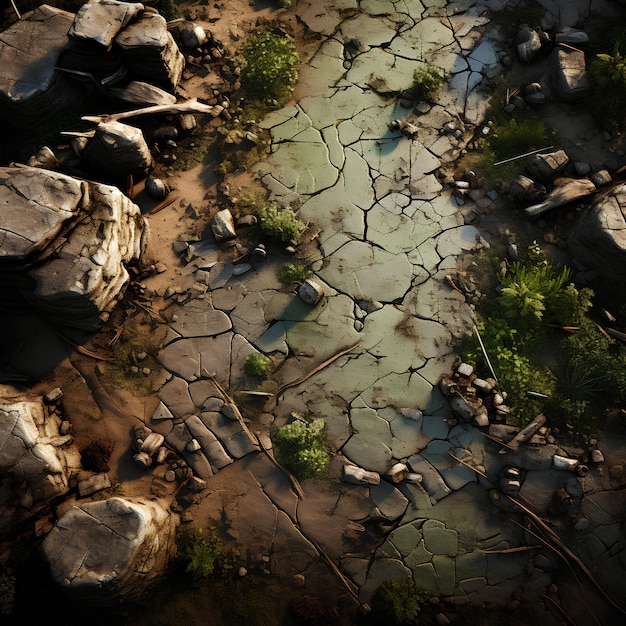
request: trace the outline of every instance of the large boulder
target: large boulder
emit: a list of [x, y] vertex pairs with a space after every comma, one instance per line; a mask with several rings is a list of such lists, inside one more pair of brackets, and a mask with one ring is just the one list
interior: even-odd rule
[[162, 500], [114, 498], [75, 506], [61, 516], [42, 544], [42, 550], [53, 578], [72, 597], [95, 606], [111, 608], [140, 601], [144, 595], [160, 580], [174, 551], [177, 519]]
[[590, 206], [578, 214], [570, 227], [567, 238], [567, 247], [571, 254], [589, 268], [595, 270], [602, 276], [617, 280], [626, 280], [626, 184], [621, 184], [605, 194], [598, 195]]
[[67, 34], [74, 18], [73, 14], [47, 5], [43, 5], [32, 11], [24, 14], [21, 19], [0, 34], [0, 111], [3, 115], [3, 123], [7, 123], [7, 118], [12, 122], [18, 122], [26, 126], [79, 101], [79, 93], [72, 83], [56, 70], [62, 52], [68, 41]]
[[11, 387], [2, 385], [0, 389], [0, 538], [16, 530], [25, 522], [40, 513], [56, 500], [68, 492], [70, 475], [80, 469], [80, 455], [70, 435], [61, 435], [59, 431], [61, 420], [58, 414], [43, 403], [41, 397], [24, 399]]
[[555, 75], [555, 86], [557, 95], [563, 100], [568, 102], [580, 100], [589, 92], [590, 84], [586, 71], [585, 56], [583, 51], [568, 47], [567, 48], [559, 47], [553, 51], [552, 58]]
[[0, 271], [8, 283], [18, 287], [22, 296], [47, 313], [49, 319], [55, 323], [91, 331], [100, 327], [121, 296], [130, 279], [126, 266], [139, 259], [147, 243], [147, 222], [136, 205], [115, 187], [87, 181], [79, 181], [63, 174], [37, 168], [0, 168]]

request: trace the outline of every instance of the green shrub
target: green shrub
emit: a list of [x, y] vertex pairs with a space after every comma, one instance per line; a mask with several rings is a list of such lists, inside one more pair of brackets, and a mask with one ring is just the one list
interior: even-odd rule
[[301, 264], [288, 262], [279, 269], [278, 276], [280, 282], [286, 285], [291, 285], [295, 283], [301, 284], [312, 274], [311, 270], [307, 267]]
[[291, 7], [292, 1], [290, 0], [277, 0], [277, 4], [279, 8], [287, 8]]
[[415, 69], [413, 73], [413, 81], [409, 91], [417, 98], [423, 100], [433, 100], [443, 85], [444, 79], [444, 75], [440, 69], [434, 66], [427, 64], [422, 64]]
[[1, 573], [0, 574], [0, 615], [8, 616], [12, 613], [15, 596], [15, 578], [10, 570], [8, 569]]
[[177, 560], [186, 566], [185, 570], [196, 580], [206, 579], [215, 573], [225, 573], [233, 568], [233, 559], [227, 552], [225, 545], [216, 528], [211, 527], [206, 529], [188, 528], [179, 531], [177, 535]]
[[264, 235], [269, 239], [278, 243], [287, 244], [291, 242], [298, 242], [306, 226], [297, 216], [293, 210], [289, 208], [280, 209], [276, 204], [270, 203], [262, 210], [260, 222], [261, 229]]
[[592, 87], [588, 99], [591, 111], [600, 124], [612, 131], [623, 129], [626, 112], [626, 57], [622, 55], [621, 50], [623, 43], [618, 39], [614, 46], [612, 54], [599, 53], [588, 64], [587, 73]]
[[247, 356], [244, 363], [244, 371], [246, 375], [250, 376], [267, 377], [271, 370], [272, 366], [272, 361], [270, 357], [260, 353], [252, 353]]
[[280, 458], [285, 465], [297, 478], [302, 479], [320, 476], [326, 472], [330, 463], [330, 456], [324, 444], [322, 436], [324, 421], [318, 418], [309, 423], [297, 420], [280, 428], [276, 434], [275, 441]]
[[249, 97], [259, 100], [276, 100], [278, 104], [284, 103], [290, 96], [294, 88], [298, 75], [296, 67], [299, 57], [292, 39], [284, 34], [267, 30], [257, 30], [252, 32], [247, 36], [243, 49], [243, 54], [246, 64], [241, 75], [242, 85]]
[[425, 595], [416, 591], [412, 580], [409, 576], [402, 582], [387, 580], [378, 587], [373, 595], [371, 605], [372, 611], [368, 620], [370, 624], [389, 626], [416, 626], [422, 606], [426, 599]]
[[153, 0], [145, 3], [152, 6], [157, 9], [160, 14], [168, 21], [176, 19], [179, 17], [179, 12], [175, 2], [175, 0]]

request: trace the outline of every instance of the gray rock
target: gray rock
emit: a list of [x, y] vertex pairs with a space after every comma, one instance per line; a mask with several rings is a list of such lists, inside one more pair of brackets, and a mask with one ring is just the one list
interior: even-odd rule
[[189, 21], [185, 21], [180, 27], [179, 32], [183, 45], [189, 48], [194, 49], [203, 45], [207, 42], [207, 35], [203, 28], [197, 23]]
[[210, 226], [216, 241], [219, 242], [234, 238], [236, 237], [236, 232], [233, 217], [229, 209], [223, 209], [217, 213], [211, 221]]
[[564, 150], [559, 150], [554, 152], [533, 155], [527, 160], [526, 168], [530, 176], [541, 181], [549, 181], [564, 170], [569, 162], [569, 158]]
[[69, 489], [69, 476], [80, 469], [80, 455], [68, 436], [60, 436], [59, 428], [61, 421], [55, 413], [49, 413], [39, 397], [27, 399], [17, 395], [12, 387], [0, 385], [0, 477], [11, 476], [11, 488], [0, 489], [0, 536], [7, 534], [46, 508], [52, 501], [66, 494]]
[[521, 61], [526, 62], [530, 62], [536, 54], [541, 49], [541, 40], [537, 32], [524, 25], [521, 27], [517, 37], [516, 50]]
[[570, 48], [571, 47], [559, 47], [553, 51], [551, 58], [555, 74], [555, 86], [557, 94], [561, 99], [569, 102], [581, 100], [588, 92], [590, 87], [590, 83], [586, 73], [585, 56], [583, 51]]
[[100, 177], [115, 179], [121, 176], [125, 177], [130, 173], [140, 172], [145, 174], [152, 165], [152, 159], [151, 154], [142, 132], [140, 129], [118, 121], [110, 121], [97, 124], [95, 136], [87, 145], [83, 151], [82, 156], [85, 163]]
[[604, 194], [599, 195], [585, 211], [578, 212], [568, 231], [567, 242], [567, 247], [570, 253], [574, 258], [585, 266], [596, 271], [602, 276], [619, 280], [623, 280], [623, 270], [626, 259], [626, 220], [624, 216], [626, 212], [626, 185], [622, 184]]
[[309, 305], [314, 306], [320, 301], [324, 294], [323, 287], [318, 282], [311, 279], [306, 279], [300, 286], [298, 290], [298, 295], [302, 301]]
[[603, 463], [605, 460], [603, 453], [598, 449], [594, 449], [591, 453], [591, 461], [596, 464]]
[[104, 473], [96, 474], [84, 480], [82, 480], [77, 484], [79, 497], [84, 497], [111, 487], [111, 483], [108, 474]]
[[576, 176], [587, 176], [591, 171], [591, 165], [586, 162], [578, 161], [573, 163], [574, 172]]
[[612, 182], [612, 177], [606, 169], [602, 169], [592, 173], [588, 176], [597, 187], [601, 187], [607, 185]]
[[176, 520], [168, 511], [167, 504], [154, 500], [113, 498], [72, 507], [61, 516], [42, 544], [42, 551], [53, 578], [70, 596], [87, 602], [93, 606], [110, 607], [119, 607], [121, 602], [132, 602], [140, 600], [148, 590], [158, 582], [164, 573], [175, 546], [174, 535]]
[[144, 7], [139, 3], [121, 2], [114, 0], [90, 0], [81, 7], [76, 14], [68, 34], [71, 39], [99, 43], [104, 49], [109, 49], [118, 33], [134, 19]]
[[355, 484], [365, 484], [376, 485], [380, 484], [380, 475], [377, 473], [372, 471], [368, 471], [362, 468], [348, 464], [343, 466], [342, 473], [342, 481]]

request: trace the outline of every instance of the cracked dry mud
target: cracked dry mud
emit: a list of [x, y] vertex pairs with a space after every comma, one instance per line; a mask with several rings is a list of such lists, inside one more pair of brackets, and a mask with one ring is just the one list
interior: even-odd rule
[[[520, 600], [528, 618], [560, 623], [544, 596], [559, 574], [549, 550], [498, 552], [524, 545], [528, 538], [489, 498], [493, 484], [450, 457], [450, 451], [495, 479], [506, 462], [519, 464], [530, 476], [526, 496], [545, 513], [551, 492], [563, 482], [583, 499], [582, 511], [591, 532], [571, 539], [577, 551], [615, 598], [623, 595], [623, 497], [608, 476], [592, 475], [586, 480], [548, 470], [546, 453], [519, 452], [504, 459], [473, 425], [448, 426], [449, 408], [435, 385], [440, 375], [451, 370], [459, 339], [471, 330], [471, 314], [462, 296], [447, 285], [443, 277], [504, 228], [497, 220], [477, 219], [499, 209], [499, 197], [491, 192], [463, 205], [440, 183], [435, 170], [459, 157], [474, 126], [480, 124], [487, 107], [489, 81], [502, 73], [500, 32], [489, 16], [505, 4], [494, 0], [426, 1], [339, 0], [322, 9], [315, 0], [299, 0], [293, 13], [308, 35], [294, 103], [267, 116], [261, 124], [271, 135], [271, 156], [231, 184], [258, 177], [279, 204], [301, 204], [298, 214], [318, 236], [300, 252], [324, 287], [325, 298], [311, 309], [279, 283], [275, 275], [282, 259], [270, 259], [235, 277], [230, 262], [219, 250], [201, 250], [199, 263], [184, 270], [169, 250], [174, 236], [191, 239], [202, 230], [183, 215], [186, 206], [202, 206], [208, 177], [202, 166], [172, 179], [186, 200], [151, 217], [153, 254], [171, 266], [167, 273], [144, 281], [156, 293], [166, 285], [203, 283], [209, 290], [183, 305], [163, 308], [170, 322], [157, 357], [165, 371], [157, 397], [135, 398], [126, 392], [105, 390], [94, 366], [80, 366], [105, 417], [89, 427], [120, 437], [114, 458], [123, 494], [172, 492], [157, 467], [147, 477], [132, 466], [124, 438], [129, 414], [161, 433], [207, 483], [204, 491], [188, 505], [182, 516], [200, 527], [210, 521], [224, 525], [245, 566], [267, 572], [278, 614], [291, 597], [310, 592], [351, 612], [358, 603], [368, 602], [381, 581], [411, 577], [420, 591], [450, 599], [452, 604], [509, 605]], [[304, 499], [295, 496], [285, 475], [259, 450], [256, 434], [269, 446], [268, 432], [290, 420], [293, 412], [326, 420], [325, 435], [335, 455], [327, 479], [304, 481]], [[244, 358], [257, 350], [271, 355], [278, 370], [262, 389], [271, 392], [301, 377], [340, 350], [359, 343], [353, 350], [299, 385], [285, 390], [272, 403], [248, 399], [243, 408], [250, 434], [239, 423], [223, 419], [228, 399], [213, 383], [212, 376], [241, 402], [251, 382], [243, 373]], [[424, 115], [414, 116], [413, 105], [392, 95], [408, 86], [417, 59], [441, 67], [452, 77], [435, 103]], [[340, 481], [342, 464], [348, 462], [382, 474], [401, 460], [423, 476], [422, 484], [349, 485]], [[576, 24], [589, 8], [587, 3], [557, 2], [549, 4], [564, 26]], [[207, 28], [242, 33], [247, 14], [234, 2], [232, 21], [203, 22], [199, 7], [195, 18]], [[412, 115], [420, 133], [412, 140], [388, 129], [390, 121]], [[589, 612], [566, 584], [559, 600], [584, 621]], [[189, 454], [184, 448], [195, 437], [202, 450]], [[449, 122], [460, 134], [441, 132]], [[610, 11], [610, 3], [598, 2], [599, 10]], [[599, 602], [599, 616], [611, 611]], [[334, 573], [324, 554], [340, 569]], [[190, 620], [201, 619], [188, 607]]]

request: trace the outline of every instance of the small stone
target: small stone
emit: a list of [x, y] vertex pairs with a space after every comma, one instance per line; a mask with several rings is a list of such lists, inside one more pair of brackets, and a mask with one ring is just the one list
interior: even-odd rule
[[256, 216], [251, 214], [240, 217], [237, 221], [237, 226], [251, 226], [257, 224], [258, 220]]
[[303, 302], [312, 306], [316, 305], [320, 301], [324, 294], [323, 287], [318, 283], [310, 279], [306, 279], [298, 289], [298, 295]]
[[295, 574], [293, 577], [293, 582], [294, 586], [301, 588], [305, 586], [306, 581], [305, 577], [301, 574]]
[[62, 421], [59, 428], [59, 432], [61, 435], [65, 435], [69, 433], [71, 430], [71, 424], [69, 421], [65, 420], [63, 421]]
[[393, 483], [398, 483], [405, 479], [405, 478], [408, 473], [408, 468], [405, 464], [401, 463], [397, 463], [388, 470], [387, 475]]
[[44, 401], [48, 404], [52, 404], [60, 400], [63, 396], [63, 391], [58, 387], [45, 394]]
[[176, 479], [176, 475], [175, 471], [171, 470], [168, 470], [165, 474], [165, 480], [168, 482], [174, 482]]
[[435, 616], [436, 623], [442, 626], [445, 626], [451, 623], [448, 617], [443, 613], [437, 613]]
[[156, 458], [156, 463], [160, 464], [164, 462], [167, 457], [169, 453], [168, 449], [164, 447], [161, 447], [158, 451]]
[[405, 481], [414, 484], [420, 483], [424, 480], [422, 474], [416, 473], [408, 473], [405, 477]]
[[245, 577], [246, 576], [248, 572], [246, 568], [242, 566], [243, 567], [240, 567], [238, 571], [238, 575], [241, 577]]
[[368, 471], [362, 468], [352, 465], [343, 465], [342, 481], [354, 484], [369, 484], [376, 485], [380, 484], [380, 476], [376, 472]]
[[490, 385], [486, 380], [479, 378], [475, 378], [472, 382], [473, 387], [478, 391], [485, 395], [486, 395], [492, 391], [492, 387]]
[[591, 461], [598, 464], [604, 462], [605, 460], [603, 453], [598, 449], [594, 449], [591, 453]]
[[357, 332], [361, 332], [363, 330], [364, 326], [363, 322], [362, 321], [357, 319], [354, 323], [354, 328]]
[[457, 373], [462, 376], [469, 377], [471, 376], [474, 370], [473, 366], [469, 364], [465, 363], [461, 363], [457, 369]]
[[591, 165], [586, 162], [578, 161], [573, 163], [573, 166], [575, 174], [580, 177], [588, 175], [591, 171]]
[[147, 376], [150, 375], [151, 371], [150, 368], [146, 367], [142, 368], [142, 373]]
[[201, 449], [201, 445], [199, 443], [196, 439], [193, 439], [187, 443], [185, 447], [186, 451], [191, 453], [196, 452]]

